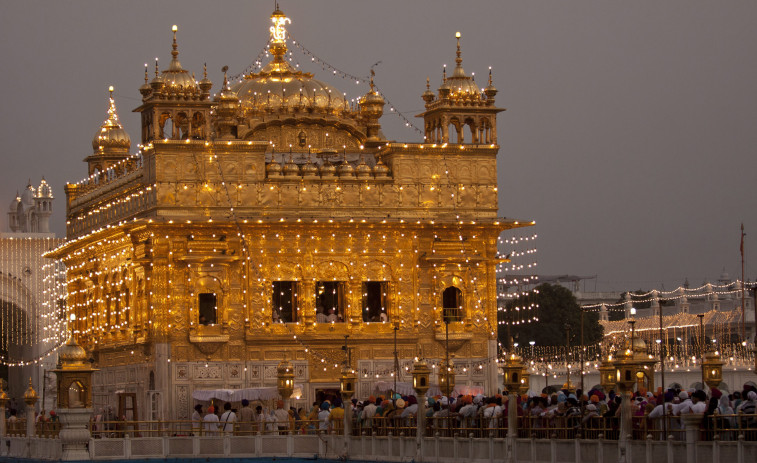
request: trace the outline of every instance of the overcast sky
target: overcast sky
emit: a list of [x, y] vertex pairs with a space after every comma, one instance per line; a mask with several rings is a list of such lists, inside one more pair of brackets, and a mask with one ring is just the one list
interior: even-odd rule
[[[454, 65], [455, 31], [462, 32], [463, 66], [483, 87], [488, 67], [493, 66], [498, 105], [508, 109], [498, 117], [500, 211], [503, 216], [536, 220], [538, 270], [544, 274], [597, 275], [596, 289], [676, 288], [687, 276], [692, 285], [718, 278], [723, 269], [733, 277], [740, 275], [739, 238], [742, 221], [747, 230], [747, 262], [757, 234], [757, 156], [757, 5], [755, 1], [670, 0], [372, 1], [280, 1], [281, 7], [291, 19], [290, 34], [322, 59], [350, 74], [367, 75], [372, 64], [379, 61], [376, 80], [389, 102], [409, 117], [422, 111], [426, 77], [438, 88], [442, 64]], [[3, 167], [0, 171], [0, 197], [7, 205], [30, 178], [36, 186], [43, 175], [55, 190], [54, 232], [64, 235], [65, 209], [64, 183], [83, 179], [94, 133], [106, 116], [108, 85], [114, 85], [118, 112], [135, 145], [139, 136], [139, 117], [130, 111], [139, 105], [144, 66], [157, 56], [165, 66], [170, 59], [171, 25], [179, 24], [180, 62], [200, 78], [204, 61], [217, 90], [223, 64], [234, 74], [249, 66], [266, 43], [273, 1], [208, 2], [204, 1], [6, 1], [0, 2], [0, 85], [3, 95], [0, 116]], [[366, 86], [331, 76], [291, 47], [305, 68], [355, 98], [366, 91]], [[380, 120], [389, 139], [417, 142], [422, 137], [390, 114]], [[747, 266], [747, 277], [754, 279], [757, 263]], [[2, 215], [2, 228], [7, 230], [7, 214]]]

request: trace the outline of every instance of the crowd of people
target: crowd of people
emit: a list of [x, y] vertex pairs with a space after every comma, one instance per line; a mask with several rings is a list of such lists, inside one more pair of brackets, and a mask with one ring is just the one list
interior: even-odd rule
[[[258, 433], [291, 433], [342, 432], [345, 412], [351, 420], [353, 434], [412, 434], [417, 426], [418, 402], [415, 395], [388, 394], [352, 400], [345, 405], [338, 395], [326, 396], [313, 403], [309, 409], [291, 407], [286, 411], [283, 400], [270, 408], [243, 400], [241, 409], [235, 410], [230, 403], [204, 408], [196, 404], [192, 420], [194, 432], [205, 434], [233, 433], [239, 435]], [[693, 413], [703, 414], [701, 425], [703, 431], [719, 429], [727, 439], [727, 430], [740, 429], [755, 433], [747, 438], [757, 439], [757, 389], [749, 382], [741, 391], [726, 393], [715, 388], [708, 390], [659, 389], [654, 393], [643, 389], [632, 394], [632, 404], [634, 433], [642, 438], [650, 434], [662, 439], [664, 430], [675, 437], [683, 428], [682, 415]], [[602, 434], [610, 439], [618, 434], [622, 397], [611, 390], [607, 394], [599, 389], [593, 389], [584, 394], [580, 389], [574, 393], [565, 390], [517, 397], [518, 430], [520, 435], [542, 437], [577, 437], [582, 431], [585, 436]], [[508, 395], [479, 396], [427, 397], [425, 412], [427, 435], [452, 433], [466, 435], [477, 432], [497, 432], [501, 435], [506, 434], [509, 402]]]

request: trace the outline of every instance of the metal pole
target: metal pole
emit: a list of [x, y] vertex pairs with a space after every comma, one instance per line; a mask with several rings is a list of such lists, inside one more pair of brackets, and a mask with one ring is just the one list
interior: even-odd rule
[[703, 320], [705, 314], [698, 314], [700, 327], [700, 350], [699, 354], [700, 360], [700, 365], [702, 384], [703, 390], [705, 386], [704, 375], [704, 370], [703, 365], [705, 348], [704, 347], [705, 338]]
[[580, 367], [581, 381], [580, 380], [582, 394], [584, 394], [585, 389], [584, 388], [584, 328], [584, 310], [585, 309], [581, 308], [581, 316], [580, 339], [581, 347], [580, 354], [580, 359], [581, 363]]
[[395, 370], [394, 379], [394, 388], [392, 394], [392, 402], [394, 399], [394, 395], [397, 391], [397, 377], [399, 374], [399, 365], [398, 361], [397, 342], [397, 332], [399, 328], [398, 323], [394, 323], [394, 366]]
[[445, 363], [446, 363], [444, 372], [445, 378], [445, 396], [449, 396], [451, 392], [449, 385], [449, 339], [448, 334], [449, 320], [445, 318]]
[[663, 337], [663, 326], [662, 305], [659, 311], [660, 346], [660, 358], [662, 394], [661, 400], [662, 404], [663, 420], [663, 435], [661, 440], [665, 440], [667, 437], [667, 426], [665, 397], [665, 356], [663, 350], [663, 344], [667, 338], [667, 336]]
[[565, 325], [566, 329], [566, 370], [567, 378], [566, 385], [569, 390], [570, 386], [570, 361], [569, 357], [570, 355], [569, 348], [570, 344], [569, 342], [570, 330], [570, 326], [567, 324]]
[[[742, 322], [742, 340], [746, 341], [745, 321], [745, 292], [746, 288], [744, 282], [745, 267], [744, 254], [744, 237], [745, 235], [743, 222], [741, 225], [741, 244], [740, 248], [741, 258], [741, 292]], [[757, 324], [757, 316], [755, 321]]]

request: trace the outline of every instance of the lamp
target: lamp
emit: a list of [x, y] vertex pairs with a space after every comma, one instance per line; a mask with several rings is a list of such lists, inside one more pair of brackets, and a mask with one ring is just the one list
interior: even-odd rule
[[717, 387], [722, 381], [722, 367], [724, 363], [721, 359], [718, 351], [709, 351], [704, 355], [704, 359], [701, 365], [703, 372], [704, 383], [711, 388]]
[[445, 396], [450, 396], [455, 386], [455, 375], [453, 363], [451, 359], [443, 361], [440, 367], [439, 378], [439, 385], [442, 392]]
[[282, 360], [277, 367], [277, 385], [278, 391], [282, 398], [286, 401], [291, 397], [294, 389], [294, 373], [292, 364], [287, 360]]
[[345, 402], [351, 399], [355, 392], [355, 388], [356, 376], [351, 368], [345, 365], [341, 370], [340, 383], [340, 392], [342, 397]]
[[520, 357], [514, 352], [513, 352], [507, 356], [503, 368], [504, 379], [503, 383], [506, 390], [511, 393], [516, 393], [520, 391], [524, 383], [523, 374], [525, 368]]
[[412, 373], [413, 387], [418, 395], [420, 403], [420, 398], [424, 397], [430, 386], [429, 382], [430, 370], [426, 363], [423, 359], [419, 359], [414, 363]]
[[606, 360], [602, 361], [598, 369], [600, 377], [600, 386], [607, 392], [611, 389], [616, 387], [615, 372], [615, 367], [612, 360], [612, 355], [608, 355]]

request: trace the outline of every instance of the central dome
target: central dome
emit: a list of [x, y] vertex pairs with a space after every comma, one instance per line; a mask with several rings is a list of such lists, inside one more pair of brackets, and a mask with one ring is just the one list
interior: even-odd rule
[[313, 74], [295, 70], [284, 60], [277, 56], [258, 73], [251, 74], [245, 77], [243, 81], [231, 86], [231, 90], [237, 94], [244, 110], [270, 110], [275, 111], [281, 108], [301, 108], [311, 110], [344, 112], [349, 110], [349, 103], [344, 94], [331, 85], [313, 78]]

